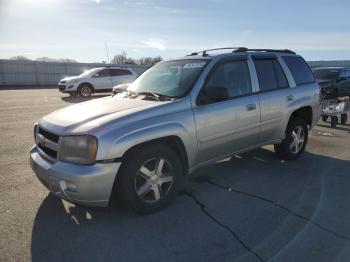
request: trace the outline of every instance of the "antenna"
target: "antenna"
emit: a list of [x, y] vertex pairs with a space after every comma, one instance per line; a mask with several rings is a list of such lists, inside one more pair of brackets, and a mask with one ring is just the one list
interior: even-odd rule
[[106, 41], [105, 42], [105, 47], [107, 59], [107, 63], [109, 64], [109, 60], [110, 62], [109, 57], [108, 47]]

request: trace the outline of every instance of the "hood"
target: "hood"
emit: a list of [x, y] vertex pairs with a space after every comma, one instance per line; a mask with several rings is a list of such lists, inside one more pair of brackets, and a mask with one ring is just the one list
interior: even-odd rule
[[113, 97], [108, 97], [96, 99], [70, 106], [64, 108], [54, 112], [44, 117], [39, 123], [39, 125], [53, 132], [63, 135], [69, 133], [81, 133], [86, 132], [107, 122], [127, 115], [163, 104], [168, 102], [153, 101], [138, 99], [132, 99], [115, 96]]
[[60, 80], [60, 82], [64, 82], [62, 81], [68, 82], [73, 81], [78, 79], [82, 79], [81, 78], [80, 76], [74, 76], [70, 77], [66, 77]]

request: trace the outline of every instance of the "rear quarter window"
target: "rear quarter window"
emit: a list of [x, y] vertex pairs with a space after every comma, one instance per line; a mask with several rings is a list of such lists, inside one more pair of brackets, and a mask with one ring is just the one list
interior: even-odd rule
[[315, 82], [315, 80], [312, 72], [310, 68], [303, 58], [302, 58], [298, 56], [284, 56], [283, 59], [287, 65], [296, 83], [296, 85], [301, 85]]

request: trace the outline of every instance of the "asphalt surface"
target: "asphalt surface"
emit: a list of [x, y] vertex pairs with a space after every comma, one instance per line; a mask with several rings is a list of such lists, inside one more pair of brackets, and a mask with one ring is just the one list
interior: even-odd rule
[[61, 200], [50, 194], [37, 180], [29, 165], [28, 153], [33, 143], [33, 124], [45, 114], [81, 100], [77, 98], [69, 98], [55, 90], [10, 90], [0, 91], [0, 261], [182, 261], [350, 261], [350, 125], [340, 125], [335, 129], [329, 128], [330, 124], [321, 122], [311, 132], [306, 152], [301, 159], [295, 162], [284, 162], [276, 158], [271, 146], [266, 147], [219, 162], [196, 172], [186, 185], [185, 189], [167, 209], [152, 215], [142, 216], [130, 213], [117, 206], [106, 208], [84, 208]]

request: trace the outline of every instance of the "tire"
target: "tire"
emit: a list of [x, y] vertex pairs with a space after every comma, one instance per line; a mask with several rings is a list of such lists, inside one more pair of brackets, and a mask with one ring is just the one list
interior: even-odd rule
[[348, 117], [346, 113], [344, 114], [342, 114], [341, 117], [341, 124], [345, 125], [347, 121]]
[[84, 97], [89, 97], [91, 96], [93, 92], [93, 88], [90, 85], [84, 84], [82, 85], [78, 88], [78, 92], [79, 96]]
[[328, 118], [328, 116], [326, 115], [322, 115], [322, 120], [323, 122], [327, 122]]
[[307, 144], [308, 138], [308, 130], [306, 122], [301, 118], [291, 118], [286, 131], [286, 136], [282, 143], [274, 145], [275, 152], [281, 159], [286, 160], [292, 161], [296, 160], [301, 157], [304, 151]]
[[[145, 214], [152, 213], [164, 208], [172, 202], [182, 184], [183, 172], [182, 162], [176, 153], [168, 147], [161, 145], [152, 145], [137, 148], [127, 155], [123, 162], [120, 172], [118, 174], [115, 186], [123, 205], [130, 210], [139, 213]], [[158, 170], [159, 173], [156, 172], [157, 167], [161, 166]]]
[[334, 128], [337, 126], [338, 122], [338, 117], [336, 116], [332, 116], [331, 121], [331, 127]]

